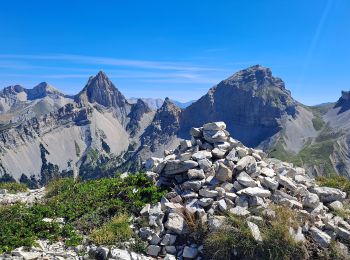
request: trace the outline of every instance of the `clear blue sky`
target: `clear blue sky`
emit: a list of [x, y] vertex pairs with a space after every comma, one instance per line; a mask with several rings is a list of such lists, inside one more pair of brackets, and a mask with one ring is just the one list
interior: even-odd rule
[[315, 104], [338, 99], [341, 90], [350, 89], [350, 0], [265, 0], [240, 1], [226, 0], [215, 1], [203, 0], [86, 1], [24, 1], [0, 1], [0, 88], [14, 84], [21, 84], [27, 87], [32, 87], [42, 81], [46, 81], [67, 93], [72, 94], [78, 92], [85, 84], [89, 76], [95, 74], [100, 70], [104, 70], [121, 91], [128, 97], [169, 97], [182, 101], [195, 99], [206, 93], [211, 86], [242, 68], [257, 64], [271, 67], [274, 74], [282, 78], [296, 99], [307, 104]]

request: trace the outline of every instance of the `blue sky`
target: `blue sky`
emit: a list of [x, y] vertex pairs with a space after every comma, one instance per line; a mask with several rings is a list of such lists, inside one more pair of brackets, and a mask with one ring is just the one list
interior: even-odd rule
[[257, 64], [270, 67], [275, 75], [281, 77], [297, 100], [309, 105], [338, 100], [341, 90], [350, 90], [350, 0], [296, 0], [292, 1], [270, 0], [241, 1], [225, 0], [218, 1], [202, 0], [94, 1], [24, 1], [0, 1], [0, 88], [14, 84], [21, 84], [27, 87], [32, 87], [42, 81], [46, 81], [63, 91], [70, 94], [77, 93], [85, 84], [89, 76], [95, 74], [100, 70], [104, 70], [121, 91], [128, 97], [169, 97], [182, 101], [200, 98], [210, 87], [241, 69]]

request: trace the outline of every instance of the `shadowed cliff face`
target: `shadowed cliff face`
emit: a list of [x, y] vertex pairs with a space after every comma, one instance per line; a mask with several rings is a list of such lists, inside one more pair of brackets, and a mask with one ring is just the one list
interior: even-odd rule
[[241, 71], [237, 73], [210, 89], [208, 93], [183, 111], [180, 120], [180, 128], [179, 135], [183, 138], [188, 137], [189, 130], [193, 126], [199, 126], [212, 121], [225, 121], [227, 124], [227, 129], [238, 139], [248, 146], [256, 146], [260, 143], [281, 130], [281, 119], [286, 115], [296, 116], [296, 103], [291, 97], [289, 91], [285, 89], [284, 83], [280, 78], [273, 77], [270, 69], [257, 65]]
[[147, 144], [152, 152], [156, 152], [156, 150], [167, 145], [170, 141], [176, 135], [179, 128], [179, 120], [181, 112], [181, 109], [178, 107], [167, 98], [166, 98], [161, 108], [157, 112], [151, 124], [146, 128], [144, 133], [141, 137], [141, 141], [142, 145]]
[[335, 109], [336, 108], [340, 107], [338, 114], [340, 114], [350, 109], [350, 91], [342, 91], [342, 95], [339, 99], [335, 105]]

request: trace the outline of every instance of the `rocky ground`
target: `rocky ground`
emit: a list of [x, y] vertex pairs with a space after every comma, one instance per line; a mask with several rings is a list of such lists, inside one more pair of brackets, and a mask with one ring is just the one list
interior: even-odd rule
[[[8, 255], [3, 255], [4, 259], [16, 258], [21, 259], [87, 259], [91, 258], [104, 259], [194, 259], [205, 259], [204, 246], [189, 236], [195, 231], [191, 222], [199, 220], [211, 233], [219, 229], [225, 222], [228, 215], [244, 217], [252, 235], [256, 241], [262, 241], [263, 237], [256, 222], [262, 219], [261, 214], [274, 217], [274, 206], [281, 206], [292, 210], [303, 217], [303, 223], [295, 222], [289, 228], [289, 233], [296, 242], [309, 243], [320, 249], [326, 249], [335, 242], [349, 260], [350, 222], [334, 212], [344, 210], [346, 193], [338, 189], [318, 186], [313, 178], [307, 175], [304, 169], [275, 159], [267, 158], [264, 152], [243, 146], [240, 142], [231, 138], [223, 122], [207, 123], [202, 128], [192, 128], [191, 133], [192, 139], [182, 141], [180, 146], [173, 151], [166, 151], [165, 158], [150, 158], [144, 164], [148, 176], [156, 181], [158, 185], [172, 188], [157, 204], [145, 206], [140, 213], [141, 217], [135, 219], [134, 230], [148, 245], [146, 250], [148, 257], [113, 247], [83, 245], [68, 249], [61, 243], [50, 244], [45, 241], [39, 241], [38, 246], [29, 250], [22, 248], [17, 249]], [[25, 193], [0, 195], [0, 203], [5, 204], [21, 201], [27, 203], [42, 199], [45, 190], [36, 190]], [[140, 228], [139, 222], [147, 223]], [[65, 221], [49, 219], [45, 221]]]

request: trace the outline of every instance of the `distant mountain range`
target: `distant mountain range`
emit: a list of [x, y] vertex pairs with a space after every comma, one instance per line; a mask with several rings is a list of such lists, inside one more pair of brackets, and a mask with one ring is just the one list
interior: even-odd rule
[[[159, 98], [141, 98], [150, 108], [156, 110], [160, 108], [163, 104], [164, 100]], [[194, 100], [193, 100], [186, 102], [182, 102], [174, 100], [171, 100], [174, 104], [181, 108], [185, 108], [189, 106], [193, 103], [196, 101]], [[132, 97], [127, 100], [131, 103], [136, 103], [139, 98], [136, 98]]]
[[13, 178], [34, 186], [45, 184], [50, 179], [59, 175], [79, 175], [83, 178], [93, 178], [113, 174], [117, 171], [140, 169], [142, 161], [151, 156], [162, 156], [165, 150], [175, 148], [182, 138], [188, 138], [191, 126], [200, 126], [207, 122], [224, 121], [234, 138], [238, 139], [246, 145], [263, 149], [273, 156], [305, 167], [311, 175], [321, 175], [340, 174], [350, 177], [350, 92], [343, 92], [337, 103], [329, 103], [311, 107], [302, 104], [294, 100], [281, 79], [272, 75], [271, 69], [257, 65], [236, 73], [213, 87], [200, 100], [183, 103], [170, 100], [133, 98], [127, 99], [108, 78], [103, 71], [90, 78], [84, 88], [76, 96], [67, 96], [46, 83], [41, 83], [32, 89], [27, 89], [19, 85], [7, 87], [0, 92], [0, 179]]

